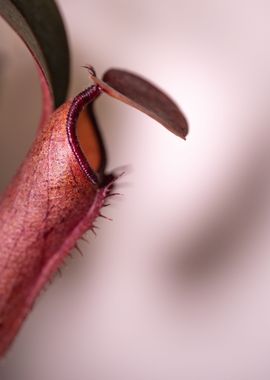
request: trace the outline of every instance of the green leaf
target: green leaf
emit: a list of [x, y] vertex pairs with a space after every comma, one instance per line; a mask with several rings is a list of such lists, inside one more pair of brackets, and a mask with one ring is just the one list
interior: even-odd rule
[[44, 76], [53, 98], [54, 106], [58, 107], [65, 99], [68, 87], [70, 63], [67, 39], [63, 22], [57, 6], [53, 0], [0, 0], [0, 14], [23, 40], [28, 47], [34, 57]]

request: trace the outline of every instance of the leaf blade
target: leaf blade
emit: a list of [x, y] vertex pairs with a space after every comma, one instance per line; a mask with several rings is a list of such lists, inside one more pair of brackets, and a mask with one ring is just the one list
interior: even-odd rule
[[164, 126], [173, 133], [181, 138], [185, 139], [188, 132], [188, 123], [183, 113], [173, 100], [161, 90], [147, 80], [133, 73], [119, 69], [110, 69], [103, 75], [103, 82], [94, 75], [91, 78], [101, 87], [103, 91], [107, 93], [111, 96], [139, 110], [150, 116]]
[[0, 14], [23, 40], [28, 47], [35, 59], [45, 78], [47, 84], [54, 99], [54, 107], [56, 108], [64, 102], [67, 93], [69, 78], [70, 62], [68, 44], [65, 30], [63, 22], [57, 6], [53, 0], [39, 0], [38, 2], [34, 0], [0, 0]]

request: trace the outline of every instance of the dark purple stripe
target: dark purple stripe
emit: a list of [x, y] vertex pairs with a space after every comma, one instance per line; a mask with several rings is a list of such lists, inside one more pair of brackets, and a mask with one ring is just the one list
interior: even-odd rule
[[66, 124], [68, 139], [69, 143], [74, 154], [81, 168], [91, 182], [95, 185], [99, 185], [99, 180], [96, 172], [92, 169], [83, 153], [79, 143], [76, 131], [76, 124], [80, 113], [85, 105], [86, 105], [94, 100], [100, 95], [101, 91], [100, 87], [97, 85], [93, 85], [86, 89], [76, 96], [73, 100], [68, 113], [67, 118]]

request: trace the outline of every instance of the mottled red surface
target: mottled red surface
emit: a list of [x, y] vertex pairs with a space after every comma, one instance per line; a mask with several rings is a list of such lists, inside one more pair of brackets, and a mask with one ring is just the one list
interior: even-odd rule
[[0, 355], [3, 355], [15, 336], [24, 319], [32, 307], [34, 302], [42, 287], [57, 269], [65, 257], [74, 246], [78, 238], [92, 226], [93, 220], [97, 217], [109, 190], [108, 187], [98, 189], [91, 184], [81, 169], [69, 145], [66, 132], [66, 117], [71, 103], [67, 102], [52, 114], [49, 120], [39, 131], [35, 141], [27, 157], [13, 181], [9, 186], [0, 203], [0, 239], [1, 243], [0, 260]]
[[[40, 72], [44, 101], [41, 125], [36, 138], [24, 162], [0, 202], [0, 239], [1, 243], [0, 258], [0, 356], [5, 353], [31, 308], [41, 289], [60, 266], [64, 258], [75, 245], [79, 237], [93, 225], [93, 222], [98, 215], [106, 197], [110, 191], [110, 185], [100, 185], [107, 183], [112, 176], [104, 176], [102, 165], [102, 146], [94, 127], [94, 119], [84, 110], [75, 112], [76, 117], [68, 118], [72, 125], [72, 140], [68, 140], [67, 117], [76, 100], [82, 101], [81, 93], [71, 102], [67, 102], [52, 114], [52, 101], [49, 88], [42, 72]], [[136, 75], [120, 70], [110, 70], [104, 77], [111, 86], [95, 77], [94, 71], [89, 67], [89, 72], [93, 80], [100, 86], [101, 90], [116, 98], [129, 104], [151, 116], [180, 137], [184, 138], [189, 130], [185, 117], [173, 101], [153, 85]], [[98, 181], [91, 181], [92, 176], [87, 176], [89, 170]], [[79, 147], [80, 155], [76, 154]], [[87, 170], [82, 162], [87, 164]], [[91, 97], [86, 102], [91, 102]]]

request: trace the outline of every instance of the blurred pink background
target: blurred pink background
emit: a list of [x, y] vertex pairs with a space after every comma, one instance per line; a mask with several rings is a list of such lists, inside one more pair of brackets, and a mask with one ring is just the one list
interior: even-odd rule
[[[72, 61], [71, 97], [88, 85], [87, 73], [80, 66], [88, 63], [93, 64], [100, 75], [109, 67], [121, 67], [137, 72], [159, 85], [180, 105], [189, 120], [190, 132], [186, 142], [180, 140], [143, 114], [104, 96], [96, 104], [96, 111], [108, 151], [110, 170], [126, 164], [130, 168], [118, 184], [123, 196], [112, 200], [112, 206], [105, 211], [114, 221], [97, 220], [100, 229], [96, 238], [89, 232], [88, 243], [80, 242], [84, 257], [75, 252], [53, 284], [41, 296], [8, 355], [0, 364], [0, 380], [7, 380], [265, 380], [270, 380], [270, 248], [270, 131], [270, 2], [262, 0], [169, 0], [156, 2], [151, 0], [124, 1], [120, 0], [59, 0], [58, 4], [64, 17], [70, 41]], [[34, 64], [23, 44], [4, 22], [0, 19], [0, 133], [1, 191], [5, 187], [25, 154], [34, 136], [40, 113], [40, 91]]]

